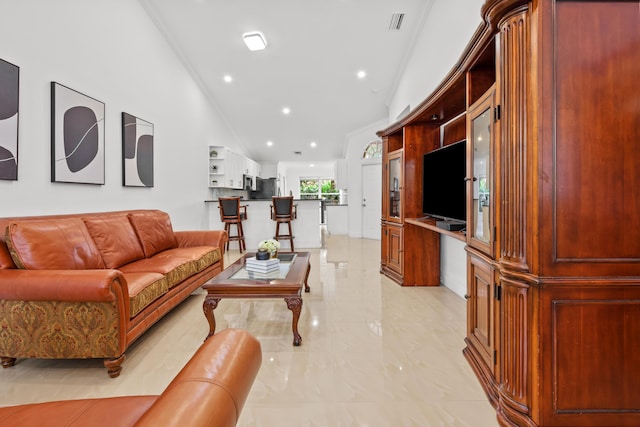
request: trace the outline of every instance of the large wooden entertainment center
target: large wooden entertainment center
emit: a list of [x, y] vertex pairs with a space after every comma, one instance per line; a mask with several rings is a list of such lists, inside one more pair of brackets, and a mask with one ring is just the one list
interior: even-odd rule
[[[640, 426], [640, 9], [637, 1], [547, 0], [487, 0], [482, 8], [483, 21], [456, 65], [432, 94], [397, 123], [378, 133], [383, 141], [383, 194], [381, 272], [404, 286], [438, 286], [440, 279], [440, 238], [443, 233], [467, 243], [467, 335], [464, 353], [504, 426]], [[423, 185], [423, 158], [425, 153], [467, 139], [467, 231], [452, 232], [435, 227], [435, 220], [423, 217], [422, 196], [431, 184]]]

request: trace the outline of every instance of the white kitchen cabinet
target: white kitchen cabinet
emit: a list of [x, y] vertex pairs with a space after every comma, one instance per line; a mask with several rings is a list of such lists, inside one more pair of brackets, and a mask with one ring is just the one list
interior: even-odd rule
[[244, 175], [248, 175], [254, 177], [260, 176], [260, 164], [255, 161], [235, 152], [224, 146], [209, 146], [209, 171], [208, 175], [209, 179], [208, 184], [209, 188], [221, 188], [244, 189]]

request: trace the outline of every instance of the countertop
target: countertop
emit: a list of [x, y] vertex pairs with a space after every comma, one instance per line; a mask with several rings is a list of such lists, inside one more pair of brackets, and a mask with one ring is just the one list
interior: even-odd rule
[[[272, 203], [271, 199], [243, 199], [240, 205], [247, 205], [247, 218], [242, 222], [247, 250], [251, 250], [257, 248], [260, 241], [266, 239], [273, 238], [277, 224], [271, 218], [271, 209]], [[320, 204], [318, 200], [303, 199], [295, 201], [297, 217], [291, 224], [295, 238], [295, 248], [318, 248], [322, 246], [320, 222]], [[220, 219], [218, 208], [218, 200], [208, 199], [205, 204], [209, 212], [208, 218], [209, 224], [209, 229], [217, 230], [226, 228]], [[288, 241], [284, 241], [284, 251], [289, 248]], [[232, 247], [237, 249], [237, 242], [232, 242]], [[342, 209], [335, 209], [335, 213]], [[236, 230], [232, 228], [234, 235]]]
[[[243, 198], [242, 197], [241, 202], [250, 202], [254, 201], [257, 202], [262, 201], [266, 201], [271, 202], [272, 200], [271, 198], [251, 199], [247, 199]], [[320, 200], [314, 199], [294, 199], [294, 202], [301, 202], [299, 201], [306, 202], [320, 202]], [[218, 200], [216, 199], [209, 199], [204, 201], [206, 202], [204, 203], [218, 202]]]

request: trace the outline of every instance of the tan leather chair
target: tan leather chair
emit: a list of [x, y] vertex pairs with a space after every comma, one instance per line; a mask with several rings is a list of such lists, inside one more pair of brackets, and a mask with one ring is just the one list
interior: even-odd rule
[[[272, 198], [271, 213], [271, 219], [276, 222], [276, 229], [274, 239], [279, 241], [282, 240], [290, 240], [291, 252], [294, 252], [294, 245], [293, 241], [294, 237], [292, 232], [291, 221], [295, 220], [297, 216], [297, 205], [293, 203], [293, 196], [286, 196], [280, 197], [274, 196]], [[280, 227], [281, 225], [286, 223], [288, 227], [288, 234], [281, 234]]]
[[[218, 198], [219, 203], [220, 219], [225, 225], [225, 231], [227, 231], [228, 237], [226, 244], [226, 250], [229, 250], [229, 245], [230, 241], [238, 241], [240, 254], [246, 249], [246, 246], [242, 223], [247, 217], [246, 205], [240, 205], [240, 197], [230, 197], [226, 198]], [[230, 231], [232, 225], [236, 225], [236, 234], [232, 235]]]

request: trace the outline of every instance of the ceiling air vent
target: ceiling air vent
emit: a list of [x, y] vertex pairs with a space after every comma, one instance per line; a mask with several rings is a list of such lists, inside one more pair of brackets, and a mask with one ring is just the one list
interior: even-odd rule
[[401, 27], [405, 13], [393, 13], [390, 20], [389, 29], [391, 31], [399, 31]]
[[297, 155], [302, 155], [302, 152], [300, 151], [294, 151], [294, 154]]

